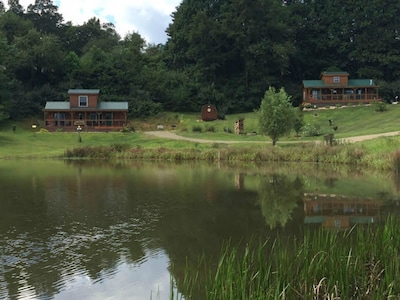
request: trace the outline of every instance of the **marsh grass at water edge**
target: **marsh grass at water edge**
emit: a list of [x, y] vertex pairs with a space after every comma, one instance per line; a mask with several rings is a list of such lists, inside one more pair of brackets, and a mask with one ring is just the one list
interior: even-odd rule
[[[217, 266], [213, 266], [207, 263], [205, 257], [199, 258], [199, 265], [197, 270], [186, 269], [185, 282], [177, 284], [187, 299], [213, 299], [217, 300], [230, 299], [400, 299], [400, 221], [394, 217], [389, 217], [385, 224], [356, 225], [348, 231], [330, 230], [321, 229], [314, 231], [306, 229], [302, 239], [290, 238], [261, 241], [254, 241], [245, 245], [233, 245], [228, 242], [221, 252]], [[206, 287], [202, 295], [197, 294], [202, 290], [201, 286]]]

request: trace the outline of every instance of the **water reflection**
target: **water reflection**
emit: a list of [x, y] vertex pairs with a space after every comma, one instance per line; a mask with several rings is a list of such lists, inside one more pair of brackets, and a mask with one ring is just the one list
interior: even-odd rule
[[258, 191], [259, 195], [259, 202], [263, 216], [264, 216], [266, 224], [272, 229], [279, 225], [284, 227], [288, 221], [292, 219], [293, 210], [298, 206], [299, 201], [301, 201], [303, 193], [303, 184], [301, 179], [297, 177], [292, 180], [286, 175], [273, 173], [273, 174], [264, 177], [260, 182], [260, 187]]
[[[170, 276], [182, 283], [185, 267], [196, 270], [198, 258], [204, 254], [212, 263], [216, 263], [222, 246], [229, 239], [233, 244], [256, 238], [263, 239], [279, 235], [300, 234], [302, 225], [311, 217], [329, 216], [343, 212], [351, 224], [350, 215], [371, 218], [384, 213], [384, 209], [397, 202], [398, 192], [390, 178], [352, 173], [319, 171], [314, 167], [270, 166], [217, 166], [201, 164], [185, 164], [118, 162], [112, 164], [105, 162], [17, 161], [3, 161], [0, 168], [0, 298], [21, 299], [100, 299], [108, 298], [126, 299], [169, 299]], [[328, 202], [322, 195], [347, 195], [340, 205], [330, 197]], [[369, 205], [352, 199], [363, 199], [369, 197]]]
[[317, 223], [321, 223], [324, 228], [333, 228], [346, 229], [356, 224], [367, 224], [380, 222], [382, 218], [382, 214], [381, 209], [383, 204], [383, 200], [375, 200], [370, 198], [366, 199], [362, 199], [353, 197], [348, 197], [344, 195], [326, 194], [311, 194], [305, 193], [304, 198], [304, 207], [305, 217], [304, 221], [306, 224]]

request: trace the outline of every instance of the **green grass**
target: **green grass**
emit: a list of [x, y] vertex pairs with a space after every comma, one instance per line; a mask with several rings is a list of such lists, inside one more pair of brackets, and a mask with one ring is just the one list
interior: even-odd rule
[[[396, 160], [393, 155], [400, 147], [400, 137], [381, 138], [370, 141], [361, 142], [354, 145], [340, 143], [340, 138], [398, 130], [396, 120], [400, 114], [400, 106], [392, 105], [384, 112], [376, 112], [371, 106], [360, 106], [341, 109], [321, 109], [314, 111], [305, 111], [305, 122], [318, 125], [321, 129], [321, 135], [334, 131], [327, 120], [332, 119], [339, 129], [335, 132], [335, 137], [340, 144], [333, 147], [318, 146], [313, 143], [301, 144], [300, 148], [297, 142], [304, 142], [322, 140], [321, 136], [309, 138], [305, 137], [295, 137], [294, 133], [280, 139], [276, 148], [271, 147], [270, 139], [260, 135], [239, 135], [224, 132], [224, 128], [228, 127], [232, 128], [236, 120], [240, 118], [244, 119], [244, 128], [246, 133], [257, 132], [258, 119], [256, 113], [228, 115], [225, 120], [218, 120], [210, 122], [203, 122], [199, 120], [199, 114], [167, 113], [145, 120], [130, 120], [137, 132], [122, 133], [118, 132], [101, 133], [81, 132], [82, 143], [78, 143], [78, 134], [74, 132], [69, 133], [61, 132], [53, 133], [43, 132], [39, 127], [34, 133], [30, 127], [31, 121], [15, 123], [3, 122], [0, 128], [0, 158], [46, 158], [63, 157], [66, 151], [77, 148], [86, 148], [80, 153], [96, 153], [95, 147], [99, 147], [102, 153], [119, 148], [125, 144], [124, 149], [132, 148], [131, 152], [119, 153], [111, 157], [131, 159], [143, 158], [148, 159], [170, 159], [175, 160], [190, 159], [244, 161], [271, 161], [318, 162], [340, 164], [353, 164], [389, 170], [400, 170], [400, 159]], [[176, 125], [176, 132], [182, 135], [204, 139], [215, 140], [238, 141], [242, 143], [227, 145], [215, 142], [206, 144], [183, 141], [162, 139], [143, 134], [140, 130], [156, 130], [157, 124], [163, 124], [167, 130], [169, 126]], [[204, 129], [201, 133], [189, 131], [194, 126], [200, 126]], [[206, 131], [206, 126], [212, 126], [214, 131]], [[12, 133], [12, 124], [17, 126], [16, 132]], [[90, 157], [99, 157], [99, 155], [94, 155]], [[397, 166], [393, 167], [394, 160]], [[107, 149], [100, 147], [112, 147]]]
[[[246, 135], [254, 132], [259, 133], [258, 118], [256, 113], [246, 113], [227, 115], [225, 120], [217, 120], [209, 122], [205, 122], [201, 121], [200, 113], [163, 113], [158, 116], [143, 120], [130, 120], [136, 130], [156, 130], [156, 124], [164, 124], [166, 130], [171, 129], [171, 125], [175, 125], [177, 133], [187, 137], [193, 137], [207, 139], [215, 139], [249, 141], [270, 141], [269, 138], [261, 136], [260, 134], [253, 136]], [[388, 105], [386, 112], [376, 112], [373, 106], [355, 106], [351, 107], [330, 109], [324, 108], [304, 111], [304, 119], [306, 123], [314, 124], [319, 126], [321, 131], [321, 136], [330, 133], [334, 133], [336, 138], [342, 138], [361, 135], [375, 134], [400, 130], [398, 122], [400, 115], [400, 105]], [[228, 128], [234, 133], [234, 122], [240, 118], [244, 120], [244, 127], [245, 135], [236, 135], [232, 133], [226, 133], [223, 129]], [[281, 141], [298, 140], [293, 130], [288, 136], [280, 138]], [[201, 133], [192, 131], [193, 126], [199, 126], [203, 129]], [[215, 132], [207, 132], [206, 128], [213, 125]], [[306, 139], [311, 140], [321, 139], [321, 137], [315, 137]], [[329, 119], [333, 120], [333, 126], [329, 126]], [[335, 132], [333, 128], [335, 126], [339, 127]]]
[[261, 241], [253, 241], [245, 245], [232, 245], [228, 242], [221, 252], [216, 267], [203, 257], [199, 261], [199, 266], [193, 269], [187, 268], [185, 276], [185, 282], [177, 283], [187, 299], [196, 299], [198, 293], [203, 290], [202, 299], [216, 299], [220, 300], [229, 299], [400, 299], [400, 223], [396, 217], [389, 217], [385, 224], [371, 225], [366, 226], [358, 225], [348, 231], [326, 230], [321, 228], [316, 231], [306, 229], [302, 239], [292, 238]]

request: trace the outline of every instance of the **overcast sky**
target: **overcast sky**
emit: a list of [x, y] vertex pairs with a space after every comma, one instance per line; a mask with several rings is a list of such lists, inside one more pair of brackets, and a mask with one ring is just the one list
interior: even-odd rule
[[[168, 26], [171, 22], [171, 14], [181, 2], [183, 0], [54, 0], [53, 3], [58, 6], [58, 11], [63, 17], [65, 22], [71, 21], [75, 25], [80, 25], [87, 21], [93, 17], [98, 17], [102, 23], [111, 22], [115, 25], [116, 31], [123, 37], [128, 33], [138, 32], [148, 43], [165, 43], [167, 39], [165, 31]], [[34, 4], [35, 0], [20, 0], [19, 3], [26, 9], [29, 4]], [[4, 1], [5, 5], [8, 2]]]

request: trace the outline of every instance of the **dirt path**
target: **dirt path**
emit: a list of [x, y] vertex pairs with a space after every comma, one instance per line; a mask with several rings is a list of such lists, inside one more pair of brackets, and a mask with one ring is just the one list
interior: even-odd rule
[[[211, 140], [191, 138], [180, 136], [173, 132], [169, 131], [147, 131], [143, 133], [161, 138], [180, 140], [185, 140], [193, 142], [202, 143], [216, 143], [225, 144], [246, 143], [267, 143], [260, 141], [237, 141], [215, 140]], [[357, 142], [363, 141], [385, 136], [393, 136], [400, 135], [400, 130], [395, 132], [390, 132], [377, 134], [358, 136], [340, 139], [340, 140], [352, 143]], [[267, 142], [270, 143], [270, 141]]]

